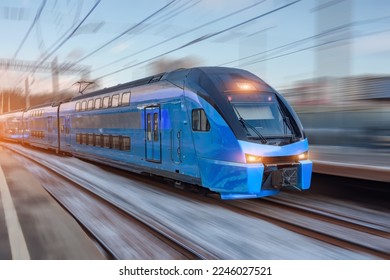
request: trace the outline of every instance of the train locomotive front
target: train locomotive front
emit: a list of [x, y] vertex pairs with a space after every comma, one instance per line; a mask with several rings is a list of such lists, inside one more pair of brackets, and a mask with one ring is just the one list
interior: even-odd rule
[[183, 84], [184, 91], [187, 101], [188, 113], [192, 122], [192, 135], [202, 186], [220, 194], [221, 199], [235, 199], [254, 198], [275, 195], [283, 188], [294, 188], [300, 190], [306, 190], [310, 188], [312, 168], [312, 163], [308, 158], [308, 141], [305, 135], [301, 124], [296, 114], [284, 98], [262, 80], [249, 72], [240, 69], [213, 67], [193, 69], [189, 71], [176, 72], [166, 78], [175, 84]]

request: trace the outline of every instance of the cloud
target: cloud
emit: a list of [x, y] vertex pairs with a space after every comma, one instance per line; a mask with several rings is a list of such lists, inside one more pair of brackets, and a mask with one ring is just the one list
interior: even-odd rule
[[115, 53], [119, 53], [123, 52], [130, 47], [130, 44], [127, 42], [123, 42], [119, 44], [118, 44], [111, 49], [111, 51]]

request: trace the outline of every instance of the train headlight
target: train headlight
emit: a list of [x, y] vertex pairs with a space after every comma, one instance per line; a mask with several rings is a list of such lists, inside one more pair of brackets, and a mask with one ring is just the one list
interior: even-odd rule
[[236, 82], [236, 85], [239, 90], [244, 91], [255, 91], [256, 89], [256, 87], [252, 84], [248, 82]]
[[262, 163], [262, 157], [260, 156], [248, 154], [245, 154], [246, 162], [249, 163]]
[[303, 152], [305, 153], [302, 153], [298, 155], [297, 154], [297, 159], [300, 160], [307, 160], [308, 158], [308, 152]]

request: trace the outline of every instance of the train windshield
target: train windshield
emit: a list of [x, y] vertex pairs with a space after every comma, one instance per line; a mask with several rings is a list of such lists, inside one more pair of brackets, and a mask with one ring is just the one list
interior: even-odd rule
[[278, 144], [295, 142], [296, 136], [296, 130], [293, 124], [294, 121], [288, 111], [280, 102], [275, 93], [271, 92], [259, 92], [244, 93], [241, 92], [237, 93], [228, 93], [227, 97], [235, 112], [239, 121], [241, 122], [246, 132], [249, 139], [261, 140], [262, 143], [269, 143], [273, 139], [279, 139], [283, 141]]

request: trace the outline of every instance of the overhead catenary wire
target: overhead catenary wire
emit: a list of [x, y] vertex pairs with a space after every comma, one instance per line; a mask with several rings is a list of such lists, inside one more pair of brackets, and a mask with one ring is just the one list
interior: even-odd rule
[[139, 54], [154, 48], [181, 37], [185, 35], [187, 35], [204, 27], [209, 26], [223, 20], [247, 10], [265, 2], [265, 0], [249, 5], [243, 8], [223, 16], [213, 20], [207, 22], [190, 29], [173, 36], [169, 38], [152, 45], [141, 50], [133, 53], [120, 58], [114, 61], [97, 68], [93, 71], [101, 70], [102, 69], [120, 62], [123, 62], [124, 60]]
[[92, 13], [100, 3], [101, 1], [102, 0], [97, 0], [96, 2], [90, 10], [86, 15], [71, 33], [62, 40], [56, 48], [55, 48], [48, 54], [38, 63], [36, 67], [38, 67], [43, 63], [50, 57], [60, 48], [70, 39], [81, 26], [85, 21]]
[[73, 22], [69, 28], [59, 36], [58, 35], [58, 39], [49, 47], [47, 49], [45, 52], [47, 54], [43, 54], [42, 57], [44, 57], [49, 53], [55, 48], [57, 47], [61, 40], [63, 40], [64, 36], [65, 38], [70, 31], [71, 33], [73, 28], [74, 29], [77, 24], [77, 20], [80, 16], [81, 12], [81, 8], [83, 3], [82, 1], [77, 1], [77, 6], [78, 4], [76, 11], [73, 21]]
[[[335, 39], [326, 41], [296, 50], [281, 54], [272, 56], [270, 57], [260, 59], [245, 63], [240, 64], [239, 66], [242, 67], [251, 65], [265, 61], [266, 61], [286, 56], [304, 51], [315, 48], [329, 45], [340, 42], [346, 41], [350, 38], [343, 38], [339, 39]], [[386, 30], [382, 30], [359, 35], [356, 37], [362, 37], [369, 36], [381, 33], [390, 32], [390, 29], [384, 29]]]
[[21, 43], [15, 52], [12, 58], [12, 59], [16, 59], [16, 58], [24, 44], [31, 32], [33, 28], [38, 21], [46, 4], [47, 0], [43, 0], [41, 6], [40, 6], [34, 19], [28, 30], [23, 39]]
[[[334, 39], [325, 41], [308, 47], [301, 48], [297, 50], [289, 51], [295, 47], [296, 47], [316, 39], [327, 36], [332, 35], [337, 32], [341, 32], [348, 28], [352, 27], [371, 23], [383, 20], [390, 18], [390, 16], [381, 17], [367, 20], [358, 21], [350, 23], [335, 27], [325, 31], [311, 36], [297, 40], [274, 48], [260, 52], [238, 59], [232, 60], [219, 65], [217, 66], [224, 66], [238, 62], [242, 62], [236, 66], [242, 67], [252, 65], [261, 62], [285, 56], [307, 50], [317, 47], [323, 46], [342, 41], [348, 40], [349, 38]], [[255, 58], [264, 54], [269, 54], [268, 58], [260, 57], [262, 58]], [[359, 35], [356, 37], [360, 37], [367, 36], [373, 34], [372, 32], [368, 34]], [[253, 60], [245, 62], [244, 61], [253, 57]], [[287, 53], [278, 54], [281, 52], [284, 52], [287, 51]], [[387, 31], [379, 31], [379, 33]]]
[[177, 0], [172, 0], [167, 4], [139, 22], [132, 26], [113, 38], [91, 52], [78, 60], [79, 61], [74, 62], [74, 64], [80, 63], [82, 61], [91, 56], [99, 51], [112, 43], [140, 26], [145, 22], [152, 18], [161, 12], [175, 2]]
[[225, 29], [212, 33], [204, 35], [198, 38], [176, 48], [170, 50], [158, 55], [153, 57], [134, 64], [130, 65], [109, 73], [100, 76], [96, 78], [96, 80], [104, 78], [121, 72], [148, 62], [152, 61], [156, 59], [193, 45], [221, 34], [239, 27], [256, 20], [263, 17], [281, 10], [301, 1], [297, 0], [292, 2], [291, 2], [282, 6], [267, 12], [260, 15], [244, 21]]
[[[60, 48], [70, 39], [81, 26], [85, 21], [92, 13], [100, 3], [101, 1], [102, 0], [97, 0], [93, 6], [86, 15], [81, 21], [73, 30], [70, 34], [63, 39], [62, 40], [54, 49], [45, 55], [35, 66], [30, 72], [32, 74], [34, 74], [38, 68]], [[15, 84], [18, 84], [22, 81], [20, 80]], [[65, 32], [64, 36], [66, 34]], [[55, 44], [52, 46], [53, 47]]]

